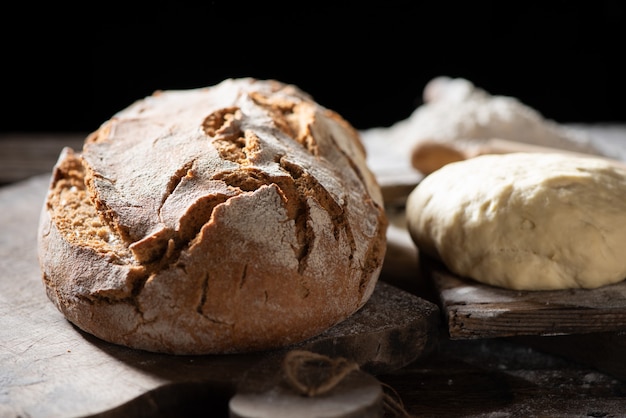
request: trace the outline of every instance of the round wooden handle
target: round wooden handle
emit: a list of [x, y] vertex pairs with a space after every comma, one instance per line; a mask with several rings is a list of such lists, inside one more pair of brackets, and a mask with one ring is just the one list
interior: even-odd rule
[[425, 175], [427, 175], [449, 163], [463, 160], [481, 155], [490, 154], [501, 154], [517, 152], [558, 153], [579, 157], [590, 157], [603, 159], [615, 167], [622, 169], [626, 169], [626, 163], [618, 160], [602, 156], [577, 152], [556, 148], [524, 143], [517, 141], [506, 140], [497, 138], [493, 138], [472, 144], [474, 147], [462, 147], [453, 142], [422, 141], [414, 146], [411, 156], [411, 163], [413, 167]]

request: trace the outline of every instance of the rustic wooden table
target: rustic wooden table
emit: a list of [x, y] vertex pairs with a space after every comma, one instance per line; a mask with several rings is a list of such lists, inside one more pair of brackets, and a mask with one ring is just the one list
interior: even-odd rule
[[[518, 335], [505, 337], [453, 339], [449, 337], [446, 318], [442, 318], [437, 345], [428, 354], [397, 370], [376, 376], [378, 380], [392, 388], [403, 403], [408, 416], [424, 417], [617, 417], [626, 415], [626, 329], [566, 335]], [[28, 181], [33, 176], [49, 173], [63, 145], [79, 149], [85, 136], [81, 133], [63, 134], [17, 134], [0, 136], [0, 184], [10, 188]], [[390, 229], [390, 246], [381, 279], [433, 303], [441, 303], [437, 290], [419, 268], [425, 264], [408, 240], [400, 222]], [[189, 391], [176, 402], [161, 405], [156, 416], [174, 417], [183, 416], [228, 416], [228, 394]], [[626, 128], [610, 126], [601, 129], [608, 139], [626, 142]], [[3, 379], [0, 364], [0, 416], [2, 409], [3, 392], [8, 392], [10, 383]], [[152, 416], [143, 411], [136, 411], [138, 416]], [[114, 411], [101, 416], [116, 416]], [[116, 386], [124, 382], [110, 382]]]

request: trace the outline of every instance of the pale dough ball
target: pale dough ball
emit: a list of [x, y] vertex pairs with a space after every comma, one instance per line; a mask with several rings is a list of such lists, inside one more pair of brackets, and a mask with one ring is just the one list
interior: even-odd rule
[[441, 260], [448, 269], [454, 273], [488, 284], [516, 290], [550, 290], [574, 288], [593, 288], [621, 281], [626, 277], [626, 170], [614, 167], [601, 158], [581, 158], [557, 154], [515, 153], [482, 156], [446, 165], [428, 176], [412, 191], [407, 200], [407, 224], [411, 237], [421, 251]]

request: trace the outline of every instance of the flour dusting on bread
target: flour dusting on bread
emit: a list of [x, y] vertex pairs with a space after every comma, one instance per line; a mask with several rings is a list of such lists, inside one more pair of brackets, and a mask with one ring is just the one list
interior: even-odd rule
[[65, 149], [56, 165], [40, 221], [39, 253], [47, 294], [68, 319], [82, 329], [108, 341], [150, 351], [185, 354], [240, 352], [281, 347], [317, 335], [360, 309], [371, 296], [381, 268], [385, 252], [387, 223], [380, 188], [367, 166], [365, 152], [357, 131], [337, 113], [325, 108], [295, 86], [272, 80], [228, 79], [215, 86], [186, 90], [159, 91], [119, 112], [86, 139], [82, 151]]

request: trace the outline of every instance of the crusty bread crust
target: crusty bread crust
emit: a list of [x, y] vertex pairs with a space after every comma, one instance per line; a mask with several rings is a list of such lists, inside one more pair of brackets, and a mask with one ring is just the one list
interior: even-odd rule
[[359, 310], [371, 296], [384, 260], [387, 224], [380, 189], [365, 162], [365, 152], [356, 130], [336, 113], [321, 106], [297, 87], [270, 80], [229, 79], [215, 86], [199, 89], [157, 92], [119, 112], [87, 138], [81, 152], [65, 148], [55, 166], [39, 227], [39, 256], [47, 295], [67, 319], [83, 330], [109, 342], [149, 351], [179, 354], [210, 354], [242, 352], [282, 347], [315, 336]]

